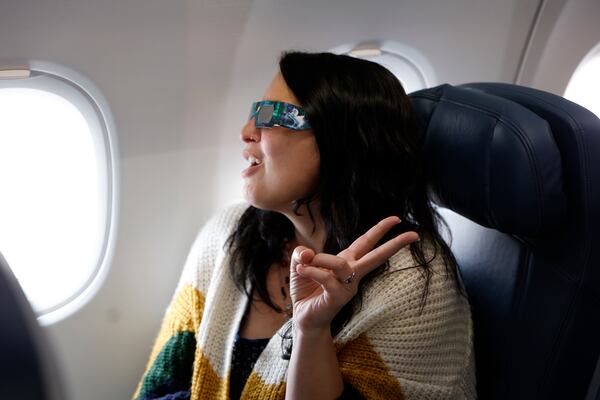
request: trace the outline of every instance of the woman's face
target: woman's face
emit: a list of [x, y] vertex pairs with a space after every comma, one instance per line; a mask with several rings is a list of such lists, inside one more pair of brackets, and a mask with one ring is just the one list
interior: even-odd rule
[[[243, 126], [241, 133], [241, 138], [245, 145], [243, 156], [249, 162], [250, 166], [241, 172], [244, 180], [244, 194], [247, 201], [257, 208], [287, 213], [291, 212], [293, 201], [312, 194], [318, 181], [320, 159], [318, 147], [312, 130], [297, 131], [277, 126], [270, 128], [255, 128], [254, 117]], [[268, 100], [285, 102], [300, 106], [298, 101], [285, 82], [282, 76], [279, 72], [270, 84], [261, 100]], [[258, 161], [258, 164], [252, 164], [251, 161]]]

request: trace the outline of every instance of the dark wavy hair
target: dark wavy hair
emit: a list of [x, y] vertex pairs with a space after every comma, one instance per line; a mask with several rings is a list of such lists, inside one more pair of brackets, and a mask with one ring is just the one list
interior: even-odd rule
[[[400, 233], [410, 230], [418, 231], [421, 241], [410, 244], [410, 250], [415, 263], [407, 268], [419, 268], [425, 279], [421, 307], [425, 304], [431, 276], [430, 263], [436, 257], [442, 257], [449, 275], [458, 284], [456, 262], [450, 250], [441, 237], [438, 228], [439, 219], [428, 198], [423, 150], [424, 137], [417, 126], [410, 101], [398, 79], [388, 70], [376, 63], [343, 55], [320, 53], [287, 52], [282, 55], [279, 64], [281, 73], [286, 83], [306, 111], [314, 133], [320, 154], [320, 175], [315, 191], [307, 197], [296, 200], [294, 205], [296, 213], [303, 206], [318, 198], [319, 212], [326, 230], [324, 252], [335, 254], [346, 248], [359, 236], [385, 217], [395, 215], [403, 221], [383, 238], [382, 242]], [[238, 287], [250, 297], [253, 287], [263, 301], [277, 311], [282, 311], [270, 300], [266, 286], [266, 274], [271, 264], [281, 261], [286, 243], [294, 237], [294, 227], [286, 217], [276, 212], [249, 207], [242, 216], [228, 243], [232, 255], [231, 274]], [[340, 311], [331, 324], [332, 335], [337, 334], [361, 304], [364, 287], [387, 268], [387, 262], [360, 280], [357, 296]], [[423, 248], [424, 244], [433, 245], [433, 258], [427, 259]]]

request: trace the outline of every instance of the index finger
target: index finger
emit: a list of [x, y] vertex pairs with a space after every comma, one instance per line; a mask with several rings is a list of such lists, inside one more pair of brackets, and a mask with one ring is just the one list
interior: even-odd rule
[[401, 234], [391, 239], [368, 253], [355, 263], [355, 271], [361, 276], [364, 276], [389, 259], [393, 255], [403, 247], [420, 239], [417, 233], [413, 231], [409, 231]]
[[353, 256], [356, 261], [372, 250], [382, 237], [394, 226], [400, 222], [400, 218], [396, 216], [391, 216], [382, 220], [354, 241], [347, 249]]

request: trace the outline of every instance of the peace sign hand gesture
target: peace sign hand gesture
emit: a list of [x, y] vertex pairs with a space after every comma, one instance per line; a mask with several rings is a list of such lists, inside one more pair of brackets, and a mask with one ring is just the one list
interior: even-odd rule
[[336, 256], [323, 253], [316, 254], [313, 250], [303, 246], [296, 247], [293, 254], [290, 267], [290, 292], [293, 303], [293, 312], [296, 328], [304, 333], [319, 332], [329, 327], [332, 320], [342, 307], [356, 295], [359, 281], [370, 272], [383, 263], [403, 247], [419, 239], [417, 233], [412, 231], [401, 234], [374, 249], [375, 244], [395, 225], [401, 221], [398, 217], [388, 217], [378, 223], [357, 239], [351, 245]]

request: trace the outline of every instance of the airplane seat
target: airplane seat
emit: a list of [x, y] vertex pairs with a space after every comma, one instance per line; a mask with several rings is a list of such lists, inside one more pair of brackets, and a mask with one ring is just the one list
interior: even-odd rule
[[509, 84], [474, 83], [457, 86], [443, 85], [415, 92], [410, 95], [425, 135], [425, 150], [431, 194], [447, 224], [451, 243], [472, 308], [478, 399], [584, 399], [600, 353], [600, 234], [600, 127], [600, 120], [589, 111], [561, 97], [541, 91]]
[[37, 322], [35, 315], [26, 297], [4, 258], [0, 252], [0, 320], [2, 324], [0, 331], [0, 400], [66, 400], [67, 396], [53, 351], [50, 347], [50, 342]]

